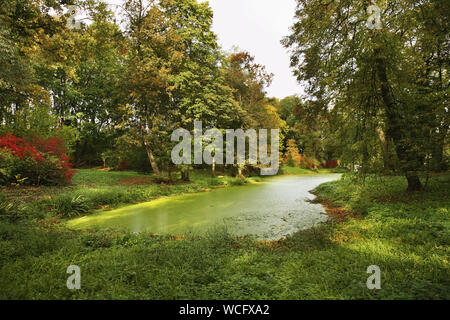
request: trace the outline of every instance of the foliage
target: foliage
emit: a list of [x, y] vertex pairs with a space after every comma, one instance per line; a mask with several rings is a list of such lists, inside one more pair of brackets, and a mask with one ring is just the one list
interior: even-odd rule
[[286, 150], [285, 157], [286, 164], [292, 167], [296, 166], [300, 166], [302, 161], [306, 160], [305, 159], [302, 155], [300, 155], [299, 151], [294, 139], [291, 139], [287, 141], [287, 146]]
[[58, 216], [69, 218], [88, 212], [89, 206], [85, 197], [81, 195], [74, 195], [69, 194], [56, 197], [53, 202], [53, 209]]
[[24, 184], [29, 185], [54, 185], [67, 184], [72, 179], [74, 171], [71, 168], [71, 164], [64, 148], [62, 140], [58, 138], [41, 139], [37, 137], [28, 142], [9, 133], [4, 136], [0, 136], [0, 183], [3, 185], [16, 184], [20, 185]]
[[394, 167], [404, 174], [408, 182], [408, 190], [419, 190], [421, 186], [417, 171], [424, 171], [429, 162], [442, 163], [448, 129], [448, 95], [444, 93], [448, 88], [448, 60], [449, 1], [391, 1], [380, 4], [382, 12], [382, 27], [379, 31], [366, 26], [368, 1], [331, 1], [327, 3], [317, 0], [298, 0], [298, 8], [292, 32], [282, 43], [292, 50], [291, 63], [297, 78], [307, 86], [307, 93], [321, 111], [310, 119], [317, 122], [320, 114], [327, 114], [331, 125], [329, 134], [335, 133], [335, 144], [343, 153], [345, 162], [362, 164], [362, 172], [367, 173], [369, 169], [383, 167], [387, 171]]

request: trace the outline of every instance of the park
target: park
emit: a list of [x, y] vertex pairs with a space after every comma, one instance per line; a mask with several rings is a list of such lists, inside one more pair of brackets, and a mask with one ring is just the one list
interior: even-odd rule
[[[450, 242], [449, 47], [449, 1], [352, 1], [290, 0], [280, 5], [268, 0], [256, 1], [236, 1], [160, 0], [68, 1], [9, 0], [0, 7], [0, 300], [450, 300]], [[229, 305], [228, 313], [264, 315], [265, 303]], [[179, 312], [214, 317], [215, 310], [187, 302]]]

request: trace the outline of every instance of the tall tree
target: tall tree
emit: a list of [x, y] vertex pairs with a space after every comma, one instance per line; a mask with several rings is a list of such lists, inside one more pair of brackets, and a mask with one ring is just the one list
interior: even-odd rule
[[158, 175], [159, 170], [154, 150], [158, 148], [158, 156], [165, 159], [170, 153], [170, 134], [172, 130], [181, 127], [194, 130], [194, 120], [203, 120], [205, 127], [230, 127], [239, 122], [239, 116], [242, 112], [233, 98], [232, 91], [226, 84], [224, 70], [220, 68], [222, 57], [220, 53], [216, 35], [212, 31], [212, 11], [207, 3], [199, 3], [194, 0], [165, 0], [156, 2], [139, 0], [127, 1], [125, 8], [128, 16], [128, 32], [130, 39], [130, 50], [128, 56], [126, 77], [124, 81], [130, 97], [128, 107], [134, 116], [127, 119], [129, 125], [139, 128], [154, 172]]
[[[367, 13], [370, 3], [364, 0], [356, 1], [345, 0], [324, 2], [319, 0], [299, 0], [296, 15], [297, 20], [292, 29], [292, 34], [283, 40], [284, 45], [292, 49], [291, 62], [298, 80], [307, 83], [310, 95], [328, 105], [340, 108], [344, 103], [354, 111], [360, 113], [366, 130], [372, 130], [372, 136], [376, 135], [376, 126], [369, 124], [381, 118], [384, 123], [386, 138], [393, 141], [402, 172], [408, 180], [408, 190], [418, 190], [422, 188], [418, 173], [424, 166], [427, 147], [431, 133], [437, 129], [435, 119], [437, 114], [429, 100], [430, 83], [435, 82], [436, 74], [440, 74], [448, 90], [448, 78], [445, 70], [448, 70], [448, 60], [440, 57], [435, 64], [430, 64], [430, 57], [443, 56], [442, 48], [448, 48], [448, 14], [449, 6], [447, 1], [392, 1], [380, 3], [381, 11], [381, 29], [367, 23], [372, 21]], [[430, 17], [437, 9], [442, 12], [434, 22], [436, 34], [426, 31]], [[436, 51], [432, 53], [423, 44], [429, 41], [438, 44], [440, 55]], [[434, 102], [441, 106], [445, 106], [446, 97], [434, 95]], [[422, 79], [417, 77], [418, 70], [422, 70]], [[363, 158], [367, 153], [367, 148], [362, 148]], [[447, 135], [448, 131], [448, 127], [441, 128]]]

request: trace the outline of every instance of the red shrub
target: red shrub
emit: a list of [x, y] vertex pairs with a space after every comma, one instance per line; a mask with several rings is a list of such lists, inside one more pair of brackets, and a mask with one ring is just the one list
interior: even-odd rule
[[3, 163], [9, 173], [8, 177], [2, 176], [3, 183], [12, 183], [16, 181], [19, 174], [21, 178], [26, 178], [27, 184], [63, 184], [68, 182], [73, 178], [74, 171], [64, 148], [64, 143], [62, 139], [58, 138], [53, 138], [43, 139], [35, 137], [27, 141], [9, 133], [4, 136], [0, 136], [0, 151], [6, 152], [12, 155], [11, 162], [7, 164]]
[[130, 164], [128, 160], [124, 160], [122, 161], [121, 161], [118, 167], [119, 172], [120, 171], [124, 171], [128, 170], [128, 169], [130, 166]]
[[70, 181], [72, 179], [73, 175], [76, 171], [72, 169], [73, 164], [69, 162], [69, 158], [66, 153], [66, 151], [64, 147], [64, 143], [62, 139], [58, 137], [51, 137], [47, 139], [43, 140], [37, 137], [34, 137], [32, 142], [35, 147], [40, 151], [45, 154], [49, 154], [53, 156], [58, 158], [61, 166], [63, 170], [63, 173], [67, 181]]
[[7, 149], [11, 152], [14, 156], [22, 158], [31, 157], [40, 162], [44, 162], [44, 158], [41, 155], [38, 150], [31, 145], [20, 138], [13, 136], [10, 132], [6, 136], [0, 137], [0, 148]]
[[331, 161], [327, 161], [325, 165], [326, 168], [334, 168], [338, 167], [339, 163], [337, 160], [333, 160]]

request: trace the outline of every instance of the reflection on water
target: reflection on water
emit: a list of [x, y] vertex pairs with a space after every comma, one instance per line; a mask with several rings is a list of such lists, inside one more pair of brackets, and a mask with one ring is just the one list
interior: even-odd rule
[[306, 229], [327, 220], [327, 216], [321, 204], [313, 204], [306, 201], [315, 198], [308, 191], [325, 182], [339, 178], [338, 173], [328, 175], [317, 175], [276, 177], [268, 179], [263, 183], [227, 188], [217, 189], [210, 192], [191, 194], [160, 199], [145, 203], [121, 208], [116, 210], [98, 213], [91, 216], [70, 220], [69, 226], [75, 228], [110, 227], [118, 227], [128, 229], [134, 232], [151, 232], [155, 234], [173, 234], [180, 235], [192, 230], [198, 232], [214, 225], [226, 225], [229, 231], [237, 235], [251, 234], [264, 239], [278, 239], [302, 229]]

